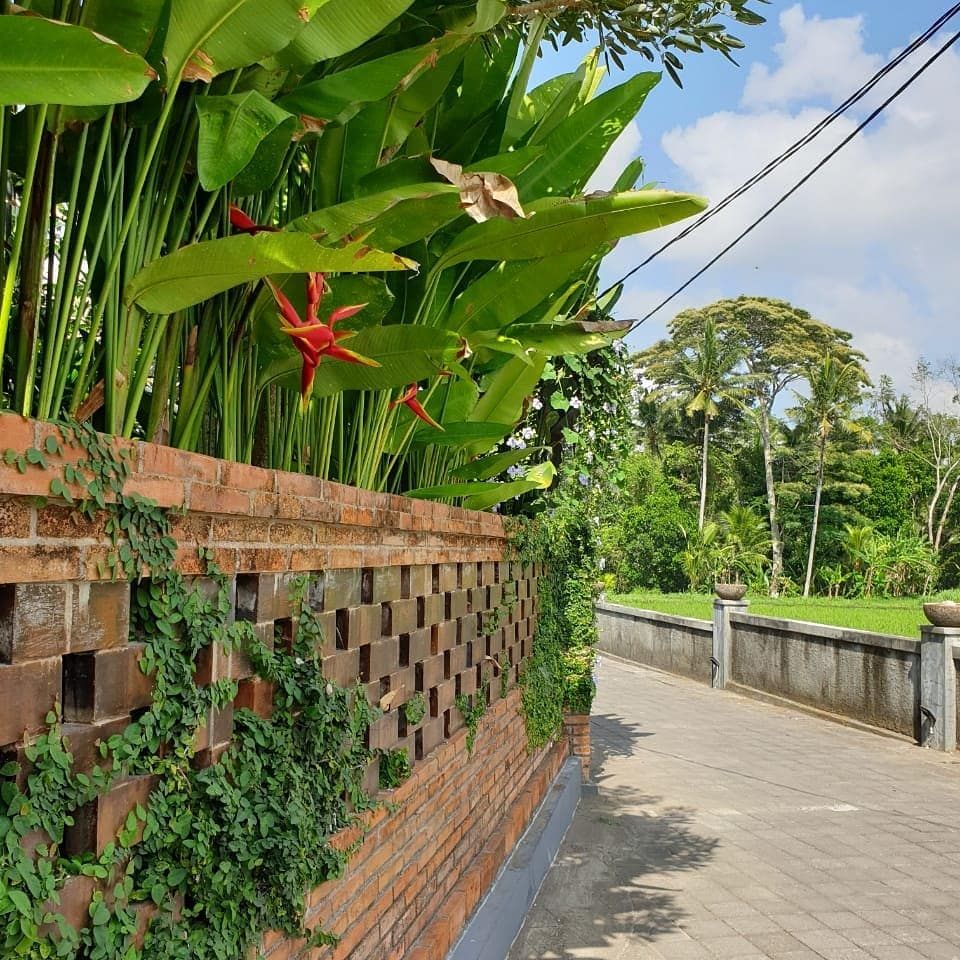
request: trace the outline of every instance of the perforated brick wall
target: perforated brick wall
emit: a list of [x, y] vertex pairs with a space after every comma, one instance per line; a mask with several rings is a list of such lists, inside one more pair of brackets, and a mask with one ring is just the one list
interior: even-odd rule
[[[174, 520], [178, 568], [204, 586], [197, 548], [206, 547], [228, 577], [233, 616], [253, 622], [267, 642], [296, 628], [289, 597], [291, 578], [311, 574], [309, 601], [322, 620], [322, 674], [343, 686], [359, 680], [385, 712], [369, 731], [371, 748], [405, 748], [414, 766], [414, 778], [397, 792], [397, 808], [376, 815], [359, 860], [342, 880], [325, 885], [310, 898], [312, 915], [345, 937], [335, 957], [403, 957], [425, 930], [492, 838], [515, 834], [567, 747], [528, 755], [515, 685], [521, 662], [531, 653], [536, 622], [538, 569], [504, 560], [506, 537], [499, 517], [359, 490], [298, 475], [263, 470], [141, 443], [129, 445], [133, 473], [125, 488], [186, 512]], [[21, 756], [24, 742], [45, 727], [44, 717], [56, 700], [62, 704], [67, 737], [79, 769], [94, 765], [97, 741], [120, 731], [151, 698], [151, 683], [138, 666], [143, 647], [130, 636], [130, 585], [98, 578], [109, 547], [103, 529], [61, 505], [36, 503], [49, 487], [51, 473], [33, 468], [23, 473], [0, 462], [0, 754]], [[234, 708], [245, 707], [269, 716], [273, 690], [253, 674], [244, 656], [213, 647], [198, 662], [198, 683], [229, 677], [239, 681], [236, 701], [208, 717], [197, 744], [197, 764], [214, 763], [230, 743]], [[153, 782], [142, 778], [122, 782], [78, 815], [65, 843], [69, 854], [104, 848], [129, 810], [148, 796]], [[50, 427], [0, 413], [0, 451], [41, 446]], [[464, 721], [454, 702], [457, 695], [486, 696], [492, 710], [481, 726], [474, 757], [466, 755]], [[67, 917], [82, 925], [91, 889], [87, 878], [76, 878], [64, 894]], [[418, 692], [425, 698], [426, 716], [414, 726], [401, 707]], [[299, 945], [268, 940], [271, 958], [297, 957]], [[475, 877], [456, 902], [476, 905]], [[368, 774], [369, 789], [376, 790], [376, 766]]]

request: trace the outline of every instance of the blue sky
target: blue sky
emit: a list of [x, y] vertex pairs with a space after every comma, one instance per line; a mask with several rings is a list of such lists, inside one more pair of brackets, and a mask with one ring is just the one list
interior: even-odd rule
[[[679, 309], [742, 293], [780, 296], [853, 333], [855, 343], [869, 355], [873, 374], [889, 373], [901, 389], [910, 388], [910, 370], [921, 354], [934, 359], [960, 353], [960, 229], [960, 123], [960, 43], [823, 172], [731, 254], [676, 301], [631, 335], [630, 344], [638, 348], [663, 335], [665, 322]], [[606, 186], [628, 159], [640, 155], [646, 159], [646, 177], [671, 190], [689, 190], [717, 200], [803, 133], [945, 10], [944, 0], [809, 0], [778, 2], [756, 8], [768, 18], [766, 26], [733, 30], [747, 43], [736, 67], [714, 54], [687, 57], [682, 91], [666, 77], [649, 97], [636, 122], [619, 140], [595, 186]], [[620, 312], [625, 317], [641, 316], [686, 279], [853, 128], [862, 113], [839, 122], [763, 186], [643, 270], [627, 288]], [[668, 235], [662, 232], [624, 241], [608, 260], [607, 279], [615, 279]], [[534, 82], [575, 68], [587, 49], [570, 47], [544, 55], [536, 67]], [[925, 58], [918, 53], [882, 88], [885, 96]], [[649, 69], [647, 62], [635, 57], [626, 70]], [[616, 71], [605, 84], [622, 81]]]

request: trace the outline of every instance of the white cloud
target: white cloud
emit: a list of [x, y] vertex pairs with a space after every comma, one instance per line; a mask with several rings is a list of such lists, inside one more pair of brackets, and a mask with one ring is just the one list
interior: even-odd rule
[[631, 122], [622, 131], [612, 145], [598, 168], [588, 182], [585, 192], [610, 191], [629, 163], [639, 156], [643, 137], [635, 122]]
[[[889, 373], [901, 390], [910, 388], [909, 371], [921, 354], [933, 358], [960, 353], [960, 272], [958, 256], [960, 124], [956, 124], [956, 91], [960, 89], [960, 54], [948, 52], [870, 127], [686, 293], [704, 303], [706, 284], [725, 297], [748, 293], [785, 298], [854, 335], [854, 343], [870, 357], [873, 376]], [[718, 200], [814, 125], [826, 112], [816, 97], [825, 92], [838, 101], [871, 74], [880, 58], [864, 50], [861, 19], [807, 19], [798, 5], [781, 15], [785, 41], [777, 48], [780, 66], [750, 72], [741, 109], [710, 114], [661, 138], [664, 150], [680, 171], [679, 186]], [[674, 246], [650, 268], [658, 286], [682, 282], [738, 234], [855, 127], [856, 119], [845, 116], [770, 178], [694, 234]], [[634, 263], [666, 238], [662, 231], [624, 243], [616, 253], [617, 262]], [[935, 48], [921, 50], [884, 83], [887, 93], [896, 88]], [[648, 310], [659, 301], [636, 293]], [[664, 320], [676, 313], [673, 304], [664, 311]]]
[[784, 106], [794, 102], [824, 96], [835, 102], [841, 102], [881, 65], [881, 57], [863, 50], [864, 16], [824, 19], [817, 16], [807, 18], [800, 3], [780, 13], [779, 22], [785, 39], [773, 48], [781, 63], [775, 68], [755, 63], [751, 68], [745, 87], [742, 101], [745, 106]]

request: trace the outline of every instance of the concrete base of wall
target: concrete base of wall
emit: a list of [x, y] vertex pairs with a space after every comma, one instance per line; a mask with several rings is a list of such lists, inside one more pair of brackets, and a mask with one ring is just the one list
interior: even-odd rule
[[527, 913], [557, 853], [573, 817], [581, 795], [581, 764], [579, 759], [571, 758], [564, 764], [530, 825], [471, 919], [460, 939], [448, 955], [448, 960], [504, 960], [523, 924]]
[[808, 705], [747, 686], [727, 681], [726, 691], [776, 706], [784, 707], [793, 711], [873, 734], [879, 735], [905, 743], [915, 743], [914, 738], [841, 715], [822, 710]]

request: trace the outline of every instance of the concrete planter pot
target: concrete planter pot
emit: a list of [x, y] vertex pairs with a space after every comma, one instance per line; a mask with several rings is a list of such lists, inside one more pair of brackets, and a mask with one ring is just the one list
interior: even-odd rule
[[935, 626], [944, 627], [960, 627], [960, 604], [953, 601], [943, 601], [939, 602], [929, 602], [923, 604], [923, 612], [929, 622]]
[[742, 600], [747, 591], [747, 585], [736, 583], [716, 583], [714, 589], [716, 596], [723, 600]]

